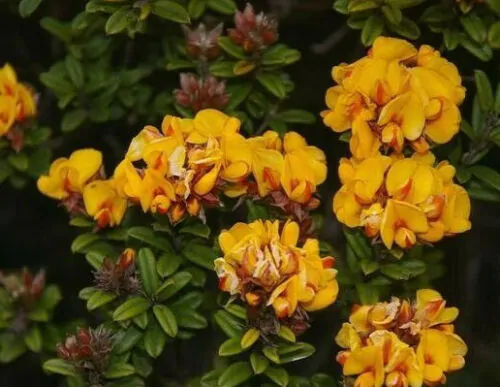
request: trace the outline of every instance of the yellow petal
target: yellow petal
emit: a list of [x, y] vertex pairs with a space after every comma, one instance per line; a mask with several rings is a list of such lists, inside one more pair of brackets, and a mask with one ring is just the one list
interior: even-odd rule
[[216, 164], [211, 170], [198, 180], [194, 186], [194, 190], [198, 195], [202, 196], [208, 194], [214, 187], [216, 182], [219, 175], [220, 168], [220, 164]]
[[442, 106], [438, 115], [435, 119], [427, 121], [424, 131], [424, 134], [437, 144], [443, 144], [448, 142], [458, 133], [460, 125], [461, 119], [460, 111], [456, 105], [447, 99], [441, 99]]
[[379, 36], [381, 37], [376, 38], [374, 42], [372, 47], [371, 54], [374, 58], [378, 58], [383, 59], [389, 61], [395, 60], [402, 61], [416, 56], [417, 52], [416, 48], [412, 44], [405, 40], [401, 39]]
[[281, 242], [284, 246], [288, 246], [292, 247], [296, 246], [299, 237], [300, 231], [299, 225], [295, 222], [291, 221], [288, 221], [285, 225], [282, 232], [281, 237]]
[[72, 186], [82, 189], [86, 182], [99, 171], [102, 165], [102, 153], [94, 149], [81, 149], [72, 153], [68, 161], [68, 164], [72, 173], [68, 176]]
[[320, 310], [325, 308], [334, 303], [337, 297], [339, 290], [338, 284], [336, 280], [332, 280], [334, 281], [329, 282], [327, 286], [317, 292], [315, 296], [312, 301], [303, 305], [304, 310], [311, 312]]

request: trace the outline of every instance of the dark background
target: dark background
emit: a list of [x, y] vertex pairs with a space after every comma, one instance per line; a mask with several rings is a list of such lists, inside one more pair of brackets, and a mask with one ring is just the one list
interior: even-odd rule
[[[472, 231], [444, 242], [439, 247], [446, 251], [447, 275], [435, 285], [450, 304], [458, 306], [461, 312], [456, 329], [470, 347], [465, 369], [451, 376], [448, 386], [500, 386], [500, 261], [500, 205], [473, 201]], [[16, 191], [7, 184], [0, 185], [0, 269], [8, 269], [26, 266], [33, 268], [46, 267], [49, 282], [58, 283], [64, 291], [64, 298], [56, 313], [56, 321], [63, 321], [77, 317], [89, 317], [85, 312], [83, 302], [77, 298], [78, 291], [89, 284], [91, 277], [89, 267], [81, 256], [72, 256], [69, 247], [77, 232], [68, 226], [68, 216], [56, 203], [38, 193], [33, 182], [22, 191]], [[287, 1], [252, 2], [258, 8], [272, 9], [281, 20], [280, 40], [303, 53], [303, 59], [288, 70], [297, 86], [288, 106], [302, 108], [318, 114], [324, 108], [324, 92], [333, 84], [330, 75], [331, 66], [343, 61], [350, 62], [364, 55], [365, 50], [359, 41], [359, 32], [345, 28], [345, 18], [331, 10], [331, 0]], [[53, 97], [45, 92], [37, 81], [38, 74], [61, 56], [53, 50], [52, 39], [37, 25], [39, 16], [49, 14], [63, 18], [71, 17], [71, 7], [78, 7], [78, 2], [53, 1], [43, 5], [31, 19], [23, 20], [6, 10], [6, 2], [0, 2], [0, 66], [8, 60], [18, 71], [21, 79], [28, 80], [41, 90], [40, 120], [54, 128], [58, 127], [60, 119]], [[311, 142], [326, 152], [330, 168], [328, 181], [321, 187], [323, 202], [322, 210], [327, 217], [324, 239], [337, 246], [342, 246], [341, 228], [331, 213], [331, 197], [339, 185], [336, 173], [336, 166], [340, 157], [347, 155], [347, 145], [338, 141], [338, 136], [323, 125], [320, 120], [315, 125], [295, 128]], [[183, 376], [200, 374], [209, 368], [213, 342], [218, 340], [207, 329], [192, 341], [184, 343], [179, 347], [168, 349], [161, 366], [171, 375]], [[104, 152], [107, 164], [116, 165], [108, 138], [111, 132], [124, 149], [131, 136], [138, 128], [127, 129], [110, 123], [107, 127], [90, 127], [82, 129], [68, 137], [55, 151], [55, 156], [68, 155], [71, 151], [84, 146], [92, 146]], [[340, 324], [338, 311], [333, 310], [320, 315], [311, 338], [317, 345], [318, 353], [306, 366], [306, 370], [320, 370], [340, 375], [334, 360], [335, 348], [332, 339]], [[57, 379], [45, 377], [38, 366], [36, 357], [29, 355], [8, 366], [0, 366], [0, 386], [55, 386]], [[473, 96], [472, 69], [479, 68], [484, 69], [493, 80], [498, 81], [498, 58], [485, 65], [461, 50], [445, 54], [459, 66], [469, 97]], [[500, 169], [500, 159], [496, 147], [484, 161], [493, 168]], [[439, 47], [439, 38], [425, 30], [421, 41]], [[468, 97], [463, 109], [466, 118], [470, 109]]]

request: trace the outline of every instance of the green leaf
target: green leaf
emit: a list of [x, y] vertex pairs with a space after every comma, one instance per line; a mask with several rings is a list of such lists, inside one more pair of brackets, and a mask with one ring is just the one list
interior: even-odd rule
[[255, 374], [260, 374], [264, 372], [267, 368], [269, 365], [269, 360], [265, 357], [256, 352], [253, 352], [250, 356], [250, 363]]
[[374, 14], [369, 17], [364, 25], [361, 35], [361, 40], [364, 46], [368, 46], [372, 45], [375, 39], [383, 33], [384, 27], [384, 23], [381, 17], [376, 14]]
[[134, 366], [135, 370], [137, 374], [144, 378], [146, 378], [152, 373], [153, 369], [150, 358], [145, 354], [141, 353], [134, 352], [132, 355], [132, 362]]
[[218, 38], [218, 45], [226, 52], [230, 55], [238, 59], [247, 59], [247, 57], [242, 47], [234, 43], [233, 43], [232, 39], [228, 36], [222, 36]]
[[398, 7], [394, 5], [383, 5], [381, 8], [383, 14], [386, 19], [391, 23], [395, 25], [396, 25], [400, 24], [403, 19], [403, 15], [399, 7]]
[[201, 245], [194, 244], [190, 243], [184, 248], [182, 252], [185, 257], [190, 261], [200, 266], [209, 270], [214, 270], [214, 259], [216, 258], [214, 252], [210, 247]]
[[113, 2], [110, 2], [106, 0], [90, 0], [86, 5], [85, 10], [89, 13], [103, 12], [106, 13], [112, 13], [117, 10], [120, 6], [120, 4], [117, 4]]
[[454, 30], [447, 29], [443, 31], [443, 36], [445, 45], [447, 50], [451, 51], [456, 49], [460, 41], [460, 36], [458, 32]]
[[128, 364], [112, 363], [108, 368], [104, 374], [104, 377], [108, 379], [116, 379], [121, 378], [132, 375], [135, 373], [135, 369], [132, 365]]
[[378, 302], [379, 298], [378, 289], [374, 286], [368, 284], [358, 283], [356, 286], [357, 291], [360, 298], [361, 303], [364, 305], [372, 305]]
[[20, 171], [25, 171], [28, 167], [29, 163], [29, 159], [25, 153], [16, 153], [8, 156], [8, 160], [11, 165], [16, 169]]
[[83, 124], [84, 121], [88, 118], [88, 114], [87, 110], [82, 108], [76, 109], [65, 113], [62, 120], [61, 127], [62, 132], [69, 132], [74, 130]]
[[301, 343], [296, 343], [283, 345], [278, 348], [278, 355], [280, 359], [280, 364], [283, 364], [293, 362], [307, 358], [311, 356], [315, 353], [315, 348], [311, 345], [307, 343], [299, 342]]
[[[206, 319], [202, 315], [198, 313], [193, 310], [182, 310], [176, 309], [176, 316], [178, 324], [180, 327], [192, 329], [203, 329], [207, 327], [208, 323]], [[180, 331], [178, 337], [180, 337], [181, 333]]]
[[490, 202], [500, 202], [500, 192], [494, 189], [490, 188], [486, 184], [474, 181], [471, 181], [467, 188], [470, 196], [475, 199]]
[[158, 274], [162, 277], [166, 277], [171, 275], [175, 273], [178, 269], [183, 260], [181, 254], [176, 253], [172, 252], [173, 253], [165, 253], [161, 255], [157, 263], [157, 270]]
[[344, 234], [348, 243], [357, 257], [362, 260], [372, 260], [372, 256], [373, 256], [370, 244], [367, 239], [365, 235], [361, 233], [357, 230], [353, 230], [346, 227], [344, 229]]
[[500, 21], [496, 22], [490, 26], [487, 39], [490, 46], [495, 49], [499, 49], [500, 47]]
[[43, 368], [45, 372], [54, 373], [66, 376], [76, 376], [76, 371], [73, 365], [61, 359], [55, 358], [47, 360], [43, 364]]
[[50, 316], [48, 311], [42, 308], [38, 307], [32, 310], [31, 310], [29, 314], [28, 315], [28, 319], [39, 322], [46, 322], [49, 320]]
[[287, 372], [284, 368], [278, 367], [268, 367], [264, 373], [269, 378], [278, 385], [282, 387], [286, 387], [288, 384], [289, 380], [289, 376]]
[[189, 14], [193, 19], [197, 19], [201, 17], [205, 11], [207, 6], [207, 0], [190, 0], [188, 4], [187, 9]]
[[143, 288], [149, 296], [152, 296], [155, 292], [159, 285], [159, 280], [156, 268], [156, 260], [154, 255], [152, 251], [148, 248], [143, 248], [139, 250], [137, 259], [137, 263]]
[[476, 93], [473, 100], [472, 115], [472, 127], [475, 134], [474, 138], [477, 137], [481, 137], [483, 131], [485, 127], [485, 112], [483, 112], [480, 106], [479, 97]]
[[365, 275], [369, 275], [373, 273], [379, 269], [380, 265], [378, 262], [369, 260], [362, 260], [360, 264], [362, 270]]
[[278, 332], [278, 336], [289, 342], [294, 343], [296, 342], [296, 337], [294, 333], [291, 329], [284, 325], [280, 325]]
[[324, 374], [314, 374], [311, 379], [312, 387], [336, 387], [338, 386], [335, 380], [330, 375]]
[[218, 387], [234, 387], [238, 386], [246, 381], [251, 378], [253, 374], [251, 366], [246, 362], [238, 362], [232, 364], [223, 371], [218, 380]]
[[487, 35], [487, 31], [486, 27], [481, 18], [474, 13], [471, 12], [465, 15], [460, 18], [460, 22], [464, 28], [467, 34], [475, 41], [481, 45], [486, 39]]
[[78, 293], [78, 297], [83, 300], [87, 301], [92, 295], [98, 291], [97, 289], [91, 286], [90, 287], [86, 287], [79, 291], [81, 292]]
[[164, 301], [174, 295], [187, 285], [191, 280], [192, 276], [189, 272], [182, 271], [173, 275], [169, 280], [173, 282], [173, 285], [168, 287], [158, 295], [159, 301]]
[[105, 32], [109, 35], [116, 34], [121, 32], [131, 24], [135, 16], [133, 10], [128, 5], [124, 5], [112, 14], [108, 19], [105, 25]]
[[468, 169], [470, 172], [481, 181], [485, 183], [492, 188], [500, 192], [500, 173], [488, 167], [484, 166], [474, 166]]
[[172, 312], [167, 306], [163, 305], [155, 305], [153, 308], [153, 312], [158, 322], [166, 334], [171, 337], [175, 337], [177, 335], [178, 329], [176, 318]]
[[42, 307], [47, 310], [51, 310], [61, 301], [62, 297], [59, 287], [57, 285], [51, 284], [46, 287], [39, 301], [38, 305]]
[[171, 60], [167, 63], [166, 68], [168, 71], [183, 69], [192, 68], [197, 67], [195, 63], [191, 61], [182, 59], [182, 60], [174, 59], [176, 60]]
[[259, 72], [256, 77], [257, 81], [268, 91], [275, 96], [280, 99], [284, 99], [287, 95], [286, 91], [285, 84], [282, 78], [278, 73], [264, 72]]
[[84, 253], [88, 247], [99, 239], [99, 236], [95, 234], [89, 233], [79, 235], [72, 243], [71, 246], [71, 251], [74, 253]]
[[278, 364], [280, 363], [280, 359], [278, 353], [278, 349], [277, 347], [265, 346], [262, 351], [265, 356], [270, 360], [275, 363]]
[[240, 342], [242, 340], [238, 337], [234, 337], [227, 340], [220, 345], [218, 352], [219, 356], [230, 356], [235, 355], [240, 353], [244, 350], [243, 349]]
[[82, 88], [85, 82], [84, 72], [83, 67], [80, 61], [73, 56], [68, 55], [65, 60], [66, 69], [70, 79], [76, 88]]
[[223, 14], [230, 15], [236, 12], [237, 8], [235, 2], [232, 0], [208, 0], [207, 6], [213, 10]]
[[372, 0], [350, 0], [348, 3], [347, 10], [348, 8], [349, 13], [367, 11], [367, 10], [371, 10], [379, 7], [380, 5], [378, 1]]
[[483, 111], [489, 111], [493, 109], [494, 98], [493, 94], [493, 90], [490, 82], [486, 74], [481, 70], [474, 70], [474, 77], [476, 85], [478, 99], [480, 106]]
[[234, 77], [238, 76], [234, 73], [234, 67], [236, 63], [237, 62], [231, 61], [216, 61], [211, 64], [209, 68], [209, 72], [216, 77], [227, 78]]
[[336, 11], [344, 15], [348, 15], [349, 13], [348, 8], [349, 0], [335, 0], [333, 7], [335, 11]]
[[21, 0], [19, 4], [18, 9], [19, 13], [22, 18], [25, 18], [31, 15], [38, 7], [41, 3], [42, 0]]
[[36, 178], [45, 173], [49, 170], [50, 165], [52, 156], [52, 150], [48, 147], [40, 147], [34, 152], [30, 155], [29, 159], [28, 168], [26, 172], [29, 176]]
[[239, 319], [245, 321], [247, 320], [247, 312], [244, 306], [234, 304], [230, 304], [225, 306], [225, 310], [231, 314], [233, 316], [234, 316]]
[[133, 238], [144, 242], [163, 251], [168, 252], [173, 251], [172, 247], [169, 241], [165, 238], [156, 234], [153, 230], [147, 227], [137, 226], [139, 227], [133, 227], [128, 230], [128, 235]]
[[40, 352], [42, 348], [43, 338], [40, 330], [37, 325], [34, 325], [31, 329], [30, 328], [24, 337], [24, 341], [26, 345], [31, 351], [36, 352]]
[[133, 321], [135, 325], [142, 329], [144, 329], [148, 326], [149, 320], [148, 313], [146, 312], [144, 312], [133, 318]]
[[167, 337], [163, 330], [154, 319], [148, 326], [148, 328], [144, 336], [144, 347], [149, 356], [156, 358], [162, 353], [166, 342]]
[[428, 7], [424, 10], [420, 18], [420, 21], [426, 23], [440, 23], [453, 20], [457, 16], [453, 12], [449, 12], [449, 7], [443, 4], [437, 4]]
[[239, 84], [228, 85], [226, 88], [226, 93], [229, 97], [229, 102], [225, 109], [226, 111], [230, 111], [238, 107], [249, 95], [252, 89], [252, 85], [249, 83], [237, 83]]
[[113, 351], [118, 354], [123, 354], [129, 351], [136, 346], [136, 345], [140, 340], [143, 336], [143, 332], [132, 326], [131, 326], [119, 340], [117, 340], [113, 348]]
[[243, 323], [237, 320], [227, 312], [222, 310], [219, 310], [213, 315], [214, 319], [217, 324], [222, 330], [226, 335], [232, 338], [237, 337], [241, 337], [243, 330]]
[[290, 109], [278, 113], [277, 116], [287, 123], [312, 124], [315, 123], [316, 119], [315, 115], [307, 111], [298, 109]]
[[268, 66], [282, 66], [289, 65], [296, 62], [301, 59], [301, 54], [299, 50], [292, 49], [287, 46], [283, 44], [276, 44], [264, 50], [262, 54], [261, 61], [262, 64]]
[[140, 377], [133, 376], [135, 377], [131, 377], [121, 378], [112, 382], [109, 382], [104, 385], [107, 387], [145, 387], [144, 379], [143, 381]]
[[114, 311], [113, 316], [113, 320], [118, 321], [123, 321], [134, 317], [144, 312], [148, 309], [150, 305], [149, 301], [142, 297], [137, 296], [133, 296], [123, 303]]
[[197, 267], [193, 266], [189, 267], [185, 268], [187, 269], [184, 269], [192, 275], [191, 284], [196, 287], [204, 287], [205, 283], [206, 283], [207, 275], [205, 271]]
[[194, 310], [198, 308], [203, 302], [204, 297], [203, 293], [196, 291], [188, 293], [179, 298], [174, 302], [170, 305], [172, 310], [179, 309], [185, 309]]
[[0, 160], [0, 183], [4, 182], [11, 174], [13, 170], [11, 166], [5, 161], [4, 160]]
[[151, 7], [152, 13], [162, 18], [170, 20], [179, 23], [190, 23], [190, 16], [187, 10], [183, 6], [178, 3], [174, 1], [166, 0], [158, 0], [151, 4], [152, 8]]
[[184, 234], [188, 234], [196, 236], [203, 238], [208, 239], [210, 235], [210, 229], [206, 224], [200, 223], [193, 223], [195, 224], [190, 224], [183, 227], [179, 230], [179, 233]]
[[41, 27], [53, 35], [66, 42], [71, 39], [72, 31], [71, 26], [57, 19], [51, 18], [49, 17], [45, 17], [40, 20]]
[[460, 44], [468, 51], [482, 61], [487, 62], [491, 60], [493, 56], [493, 52], [491, 47], [487, 44], [479, 44], [471, 39], [467, 35], [462, 35], [460, 39]]
[[474, 140], [476, 136], [472, 127], [468, 122], [463, 119], [462, 119], [461, 123], [460, 130], [464, 133], [472, 140]]
[[87, 309], [90, 311], [94, 310], [107, 304], [117, 298], [117, 295], [113, 293], [110, 293], [99, 290], [98, 290], [88, 299], [87, 304]]
[[411, 40], [415, 40], [419, 38], [420, 34], [420, 30], [417, 24], [409, 18], [403, 17], [403, 20], [398, 25], [390, 24], [392, 23], [387, 23], [388, 28], [393, 32], [398, 34], [406, 38]]
[[258, 340], [260, 336], [260, 332], [259, 330], [254, 328], [249, 328], [251, 329], [247, 330], [241, 339], [241, 347], [243, 350], [249, 348]]

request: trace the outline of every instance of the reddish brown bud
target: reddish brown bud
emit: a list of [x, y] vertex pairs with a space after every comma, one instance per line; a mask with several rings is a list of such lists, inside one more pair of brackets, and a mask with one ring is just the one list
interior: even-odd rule
[[57, 344], [56, 348], [56, 352], [58, 356], [64, 360], [68, 360], [72, 357], [71, 356], [68, 350], [61, 344]]
[[174, 90], [174, 95], [177, 103], [185, 107], [189, 107], [196, 112], [202, 109], [212, 108], [221, 110], [227, 105], [229, 98], [225, 90], [225, 82], [219, 82], [215, 77], [211, 76], [204, 78], [198, 78], [195, 74], [187, 73], [182, 73], [180, 76], [180, 83], [181, 89]]
[[217, 25], [214, 29], [208, 31], [202, 22], [197, 28], [192, 30], [185, 26], [182, 27], [186, 40], [186, 47], [188, 54], [193, 57], [205, 60], [210, 60], [214, 59], [220, 55], [220, 51], [217, 40], [221, 36], [223, 29], [223, 25], [221, 24]]
[[77, 334], [78, 341], [80, 345], [89, 345], [91, 341], [91, 338], [89, 333], [86, 329], [82, 328], [79, 328]]
[[131, 249], [132, 248], [126, 248], [122, 253], [120, 257], [118, 265], [122, 270], [126, 270], [134, 262], [135, 258], [135, 250]]

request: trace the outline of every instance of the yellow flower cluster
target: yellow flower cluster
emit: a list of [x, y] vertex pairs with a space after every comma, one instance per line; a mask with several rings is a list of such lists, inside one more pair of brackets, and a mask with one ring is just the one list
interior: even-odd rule
[[63, 158], [54, 161], [47, 176], [42, 176], [38, 182], [39, 190], [47, 196], [62, 201], [71, 212], [83, 197], [86, 213], [96, 219], [100, 227], [111, 226], [120, 223], [128, 203], [141, 206], [142, 211], [167, 215], [174, 224], [188, 215], [204, 217], [204, 208], [219, 205], [221, 193], [233, 198], [245, 195], [262, 198], [279, 191], [292, 202], [309, 207], [318, 186], [326, 179], [327, 167], [324, 153], [316, 147], [308, 146], [304, 138], [294, 132], [287, 133], [282, 141], [277, 132], [269, 131], [260, 136], [247, 139], [239, 133], [240, 121], [217, 110], [207, 109], [200, 111], [192, 120], [171, 116], [165, 116], [160, 130], [152, 126], [146, 126], [131, 142], [126, 155], [115, 170], [111, 180], [103, 180], [101, 152], [88, 149], [75, 152], [69, 159]]
[[243, 301], [253, 307], [261, 306], [263, 307], [272, 306], [278, 319], [286, 319], [301, 311], [316, 311], [331, 305], [336, 299], [338, 292], [338, 285], [336, 279], [336, 271], [333, 267], [334, 261], [332, 257], [320, 258], [319, 243], [317, 239], [307, 239], [302, 247], [297, 246], [299, 235], [299, 224], [288, 221], [280, 232], [280, 223], [276, 221], [259, 221], [248, 224], [238, 223], [228, 230], [222, 232], [218, 238], [224, 256], [215, 260], [215, 268], [220, 281], [219, 288], [233, 295], [239, 295]]
[[22, 122], [36, 114], [36, 103], [34, 91], [26, 85], [19, 82], [15, 71], [8, 63], [0, 69], [0, 136], [6, 135], [14, 125]]
[[38, 179], [37, 184], [39, 191], [51, 198], [61, 201], [71, 214], [84, 213], [94, 218], [100, 228], [117, 225], [121, 222], [127, 207], [127, 202], [125, 198], [118, 196], [115, 180], [104, 180], [104, 174], [102, 164], [102, 153], [93, 149], [82, 149], [76, 151], [68, 158], [58, 158], [53, 162], [47, 175], [42, 176]]
[[[239, 132], [241, 121], [216, 110], [206, 109], [197, 113], [193, 120], [169, 116], [164, 117], [161, 130], [148, 125], [132, 140], [126, 157], [117, 168], [114, 176], [120, 187], [120, 192], [133, 202], [139, 203], [144, 211], [169, 215], [173, 222], [177, 222], [187, 213], [194, 216], [202, 216], [204, 207], [218, 205], [220, 192], [232, 198], [255, 193], [260, 197], [264, 197], [275, 191], [284, 191], [291, 200], [306, 204], [316, 190], [316, 186], [326, 179], [326, 164], [324, 154], [318, 149], [308, 145], [302, 137], [293, 132], [286, 134], [283, 143], [277, 133], [269, 131], [262, 136], [246, 139]], [[147, 167], [141, 169], [136, 168], [133, 163], [139, 162]]]
[[404, 40], [379, 36], [375, 41], [367, 56], [351, 64], [342, 64], [333, 68], [332, 75], [337, 85], [327, 90], [326, 103], [329, 109], [322, 113], [325, 125], [337, 132], [352, 130], [349, 149], [355, 158], [362, 159], [376, 155], [381, 148], [400, 154], [407, 144], [417, 152], [426, 152], [429, 148], [429, 143], [442, 144], [448, 142], [458, 132], [461, 118], [460, 112], [457, 106], [461, 104], [465, 96], [465, 89], [461, 84], [461, 78], [455, 65], [440, 56], [439, 52], [426, 44], [418, 49]]
[[395, 244], [402, 248], [410, 248], [419, 240], [425, 242], [436, 242], [446, 236], [464, 232], [470, 229], [470, 200], [465, 188], [453, 183], [455, 168], [446, 161], [441, 162], [435, 166], [435, 159], [432, 153], [414, 154], [411, 158], [393, 157], [377, 155], [358, 162], [354, 159], [341, 159], [339, 169], [340, 179], [343, 185], [333, 198], [333, 209], [339, 221], [349, 227], [364, 227], [366, 235], [370, 237], [379, 237], [389, 250]]
[[359, 387], [406, 386], [416, 387], [433, 386], [446, 383], [446, 373], [461, 369], [465, 363], [464, 357], [467, 352], [467, 346], [461, 338], [455, 334], [453, 322], [458, 317], [458, 308], [446, 307], [446, 302], [439, 293], [433, 290], [424, 289], [417, 292], [415, 303], [411, 304], [407, 301], [392, 297], [391, 302], [372, 305], [357, 306], [352, 312], [348, 323], [344, 323], [336, 338], [337, 344], [345, 349], [337, 354], [337, 361], [342, 365], [344, 376], [356, 377], [354, 385]]

